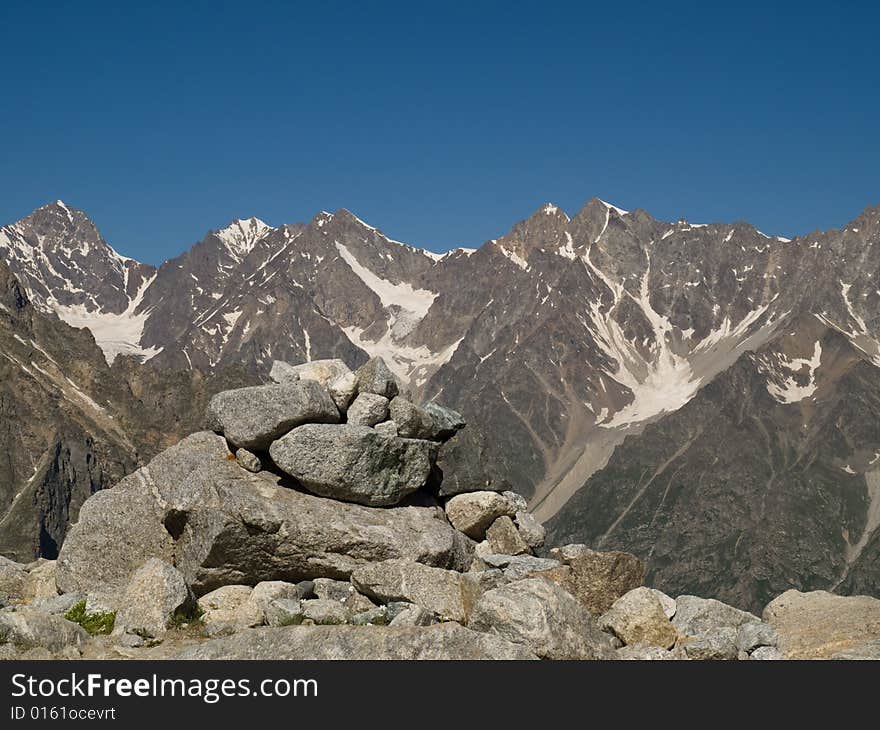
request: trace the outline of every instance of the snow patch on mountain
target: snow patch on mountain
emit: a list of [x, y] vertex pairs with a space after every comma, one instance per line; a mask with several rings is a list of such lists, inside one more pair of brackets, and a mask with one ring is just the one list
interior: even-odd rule
[[231, 256], [240, 261], [251, 251], [258, 242], [275, 229], [258, 218], [253, 217], [245, 219], [236, 219], [229, 225], [214, 232], [214, 235], [224, 243]]
[[71, 326], [77, 328], [89, 328], [109, 365], [120, 354], [135, 356], [145, 362], [160, 353], [162, 348], [144, 348], [140, 346], [143, 330], [150, 313], [149, 311], [137, 312], [147, 290], [156, 278], [156, 273], [150, 278], [144, 281], [126, 309], [121, 314], [110, 313], [99, 310], [90, 311], [83, 305], [63, 305], [52, 301], [52, 308], [61, 319]]

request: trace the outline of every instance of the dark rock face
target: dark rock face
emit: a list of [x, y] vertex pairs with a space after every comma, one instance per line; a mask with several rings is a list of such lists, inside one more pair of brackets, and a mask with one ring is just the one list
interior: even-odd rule
[[[747, 224], [664, 223], [639, 210], [627, 213], [594, 198], [572, 217], [550, 204], [476, 251], [454, 251], [440, 258], [395, 242], [344, 210], [276, 230], [252, 218], [213, 232], [187, 253], [155, 270], [116, 256], [83, 214], [55, 204], [0, 232], [0, 253], [23, 283], [3, 301], [11, 314], [29, 295], [37, 307], [80, 325], [93, 315], [124, 314], [127, 342], [122, 348], [108, 339], [105, 317], [92, 325], [109, 359], [117, 350], [149, 361], [143, 371], [115, 359], [145, 402], [164, 379], [149, 374], [169, 367], [189, 374], [179, 393], [210, 390], [202, 374], [239, 366], [252, 380], [265, 379], [275, 359], [298, 361], [337, 357], [354, 369], [380, 354], [412, 399], [447, 402], [474, 425], [451, 439], [437, 460], [446, 494], [509, 487], [529, 496], [537, 517], [551, 524], [551, 543], [570, 538], [604, 550], [617, 546], [637, 553], [661, 586], [719, 596], [750, 608], [787, 586], [876, 592], [880, 573], [880, 488], [876, 468], [880, 334], [877, 330], [880, 209], [869, 209], [844, 228], [785, 241], [765, 236]], [[160, 441], [146, 408], [122, 427], [138, 451]], [[18, 492], [49, 441], [46, 437], [26, 445], [11, 482]], [[700, 519], [685, 517], [690, 500]], [[83, 432], [100, 443], [90, 422]]]

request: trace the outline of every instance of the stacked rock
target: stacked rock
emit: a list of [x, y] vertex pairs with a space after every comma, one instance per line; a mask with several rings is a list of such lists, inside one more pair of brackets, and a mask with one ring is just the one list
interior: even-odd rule
[[276, 360], [269, 375], [276, 383], [218, 393], [208, 403], [207, 426], [225, 436], [239, 463], [247, 470], [258, 473], [265, 461], [296, 480], [299, 485], [314, 494], [343, 501], [378, 507], [394, 506], [409, 495], [428, 486], [434, 471], [440, 445], [466, 425], [457, 412], [432, 403], [420, 408], [403, 396], [399, 382], [382, 358], [372, 358], [354, 373], [339, 359], [313, 361], [295, 366]]

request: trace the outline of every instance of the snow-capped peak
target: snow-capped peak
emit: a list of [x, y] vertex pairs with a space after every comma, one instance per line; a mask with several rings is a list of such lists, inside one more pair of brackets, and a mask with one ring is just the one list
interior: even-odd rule
[[629, 211], [624, 210], [605, 201], [600, 199], [596, 199], [601, 203], [606, 206], [609, 210], [614, 210], [619, 215], [623, 216], [628, 215]]
[[230, 253], [237, 258], [242, 258], [248, 254], [261, 239], [275, 229], [256, 217], [244, 219], [237, 219], [227, 226], [215, 232], [215, 236], [223, 241]]

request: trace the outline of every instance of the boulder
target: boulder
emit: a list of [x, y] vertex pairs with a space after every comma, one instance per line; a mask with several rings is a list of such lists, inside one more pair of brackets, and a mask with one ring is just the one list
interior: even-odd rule
[[389, 625], [394, 627], [407, 626], [429, 626], [438, 623], [436, 614], [412, 603], [407, 609], [400, 612], [390, 621]]
[[738, 658], [738, 652], [735, 641], [737, 630], [729, 626], [716, 626], [708, 629], [695, 636], [691, 636], [682, 642], [682, 646], [688, 658], [695, 660], [734, 660]]
[[253, 453], [240, 447], [235, 453], [236, 461], [245, 469], [253, 473], [259, 472], [262, 468], [261, 460]]
[[523, 539], [510, 517], [502, 516], [495, 520], [486, 532], [486, 542], [491, 553], [513, 555], [529, 554], [531, 552], [529, 546]]
[[526, 511], [520, 510], [515, 513], [515, 521], [517, 529], [522, 539], [529, 548], [536, 549], [541, 547], [545, 544], [546, 531], [542, 524], [530, 513]]
[[743, 651], [749, 654], [759, 647], [777, 647], [779, 637], [775, 629], [767, 623], [761, 622], [750, 622], [741, 625], [738, 630], [735, 640], [735, 645], [739, 651]]
[[339, 376], [327, 384], [326, 388], [338, 409], [342, 414], [346, 413], [350, 405], [356, 396], [358, 387], [357, 378], [354, 373], [349, 372]]
[[534, 655], [526, 647], [506, 641], [499, 637], [472, 631], [455, 623], [445, 623], [427, 627], [355, 626], [295, 626], [257, 629], [225, 638], [217, 639], [184, 649], [171, 658], [191, 660], [218, 659], [316, 660], [422, 660], [535, 659]]
[[302, 601], [301, 606], [304, 620], [310, 621], [317, 625], [334, 625], [347, 623], [351, 615], [347, 608], [341, 603], [335, 600], [318, 598]]
[[508, 500], [511, 505], [513, 512], [526, 511], [528, 508], [528, 503], [525, 497], [515, 492], [508, 490], [501, 493], [504, 498]]
[[599, 618], [599, 625], [603, 630], [611, 632], [627, 645], [634, 644], [642, 644], [670, 649], [675, 643], [679, 635], [667, 617], [659, 600], [650, 588], [640, 587], [628, 592], [616, 600], [608, 611]]
[[595, 659], [610, 658], [612, 649], [610, 637], [600, 631], [595, 620], [577, 600], [553, 582], [536, 578], [518, 581], [487, 591], [476, 604], [468, 624], [474, 630], [494, 633], [507, 641], [526, 645], [539, 657], [553, 659]]
[[854, 650], [860, 646], [880, 639], [880, 599], [867, 596], [839, 596], [823, 591], [801, 592], [793, 589], [785, 592], [769, 603], [763, 613], [763, 619], [778, 632], [778, 647], [788, 659], [825, 659]]
[[208, 420], [236, 447], [256, 451], [266, 450], [272, 442], [298, 425], [305, 423], [338, 423], [340, 416], [337, 408], [325, 389], [313, 379], [295, 382], [255, 386], [221, 392], [212, 397], [208, 406]]
[[74, 593], [66, 594], [34, 599], [30, 605], [34, 609], [46, 614], [62, 616], [77, 604], [85, 600], [85, 596]]
[[492, 554], [486, 554], [480, 557], [480, 562], [487, 567], [501, 569], [507, 581], [514, 581], [530, 576], [543, 577], [545, 571], [553, 570], [562, 566], [558, 561], [547, 558], [541, 558], [529, 555], [520, 555], [516, 556]]
[[383, 396], [391, 400], [400, 392], [400, 387], [396, 377], [381, 357], [373, 357], [355, 372], [357, 379], [359, 393], [370, 393]]
[[474, 430], [463, 430], [444, 443], [439, 452], [437, 463], [438, 469], [443, 473], [443, 479], [437, 488], [438, 495], [442, 497], [477, 491], [492, 491], [501, 492], [509, 488], [509, 483], [499, 476], [493, 464], [494, 456], [491, 448], [486, 444], [483, 436]]
[[277, 581], [263, 581], [256, 584], [250, 594], [247, 600], [249, 604], [262, 614], [265, 619], [268, 607], [271, 602], [275, 600], [298, 600], [300, 596], [297, 585], [289, 582], [275, 580]]
[[431, 438], [434, 433], [434, 422], [432, 416], [425, 410], [415, 405], [400, 395], [391, 400], [389, 408], [390, 417], [396, 425], [399, 435], [403, 437], [423, 439]]
[[151, 558], [133, 574], [120, 600], [113, 633], [119, 635], [126, 633], [145, 633], [157, 639], [165, 634], [169, 622], [176, 613], [190, 611], [192, 604], [192, 597], [182, 574], [171, 565], [157, 558]]
[[81, 647], [90, 639], [89, 634], [80, 626], [59, 616], [46, 614], [27, 606], [21, 606], [14, 610], [8, 609], [0, 611], [0, 644], [8, 643], [20, 650], [27, 650], [35, 648], [42, 648], [52, 652], [59, 652], [68, 647]]
[[677, 608], [676, 601], [668, 595], [657, 589], [650, 588], [651, 590], [660, 603], [667, 618], [671, 620], [675, 616]]
[[630, 660], [646, 661], [667, 660], [678, 660], [687, 658], [682, 651], [676, 650], [667, 650], [654, 645], [644, 644], [632, 644], [615, 650], [613, 659], [618, 660]]
[[265, 621], [267, 625], [274, 627], [301, 624], [304, 618], [304, 613], [300, 599], [293, 599], [279, 598], [271, 600], [267, 605], [265, 612]]
[[446, 441], [450, 439], [459, 431], [466, 427], [466, 423], [461, 414], [456, 411], [433, 402], [428, 402], [423, 407], [424, 411], [431, 417], [432, 423], [432, 430], [429, 438], [441, 441]]
[[30, 601], [37, 599], [56, 597], [58, 593], [56, 582], [57, 570], [57, 560], [42, 560], [29, 569], [24, 590], [24, 597]]
[[352, 375], [351, 371], [342, 359], [321, 359], [293, 365], [280, 361], [274, 361], [270, 373], [270, 378], [278, 383], [284, 383], [309, 380], [318, 382], [324, 388], [337, 379], [346, 375]]
[[[777, 647], [763, 646], [755, 649], [749, 656], [749, 660], [783, 660], [786, 658]], [[833, 654], [832, 659], [843, 658]], [[877, 656], [872, 658], [880, 658], [880, 653]]]
[[676, 598], [676, 612], [672, 622], [683, 636], [699, 636], [715, 629], [722, 628], [733, 628], [735, 634], [737, 629], [744, 624], [761, 621], [757, 617], [750, 613], [733, 607], [714, 599], [705, 599], [694, 596], [684, 595]]
[[385, 421], [374, 426], [375, 431], [380, 434], [387, 437], [395, 437], [399, 436], [397, 426], [394, 421]]
[[266, 471], [253, 475], [230, 462], [223, 437], [203, 432], [188, 437], [110, 489], [97, 492], [83, 504], [78, 522], [70, 528], [58, 558], [58, 587], [64, 592], [88, 593], [105, 586], [121, 591], [134, 571], [153, 556], [174, 563], [198, 596], [221, 586], [275, 580], [294, 582], [321, 577], [347, 579], [356, 566], [392, 558], [404, 558], [438, 567], [465, 570], [469, 567], [473, 549], [466, 537], [452, 528], [436, 508], [414, 506], [379, 509], [343, 503], [283, 487], [278, 476]]
[[357, 426], [367, 426], [371, 427], [387, 419], [389, 400], [383, 396], [370, 393], [360, 393], [351, 404], [347, 413], [347, 424]]
[[355, 568], [350, 579], [360, 592], [382, 603], [405, 601], [416, 604], [438, 615], [443, 620], [460, 622], [466, 618], [462, 599], [461, 576], [458, 572], [431, 567], [406, 560], [394, 559]]
[[285, 384], [293, 382], [298, 382], [300, 378], [299, 374], [294, 366], [286, 362], [275, 360], [272, 364], [269, 374], [270, 379], [276, 383], [281, 384]]
[[350, 598], [355, 592], [354, 586], [348, 581], [342, 581], [325, 578], [319, 578], [314, 581], [314, 593], [317, 598], [344, 602]]
[[461, 575], [461, 590], [462, 600], [466, 621], [470, 618], [474, 608], [485, 592], [506, 584], [510, 582], [501, 569], [493, 568], [479, 571], [465, 573]]
[[11, 601], [18, 600], [24, 597], [28, 580], [28, 574], [24, 566], [2, 557], [0, 560], [0, 606]]
[[557, 583], [574, 596], [595, 616], [605, 613], [617, 599], [629, 591], [642, 585], [645, 575], [645, 566], [636, 556], [623, 552], [598, 552], [579, 545], [575, 550], [571, 545], [564, 548], [551, 550], [551, 555], [565, 563], [562, 567], [554, 569], [541, 575]]
[[427, 441], [385, 437], [365, 426], [308, 424], [295, 429], [271, 445], [269, 454], [278, 467], [295, 478], [311, 492], [330, 498], [372, 506], [392, 506], [425, 485], [431, 473], [435, 453], [433, 445]]
[[496, 492], [478, 491], [453, 496], [445, 505], [446, 515], [453, 526], [457, 529], [473, 539], [478, 540], [484, 539], [487, 530], [498, 517], [515, 515], [515, 510], [508, 500]]
[[201, 619], [207, 628], [214, 626], [230, 626], [235, 629], [259, 626], [263, 623], [265, 616], [265, 609], [255, 602], [249, 601], [254, 588], [244, 585], [227, 585], [216, 589], [198, 599], [198, 607], [202, 612]]

